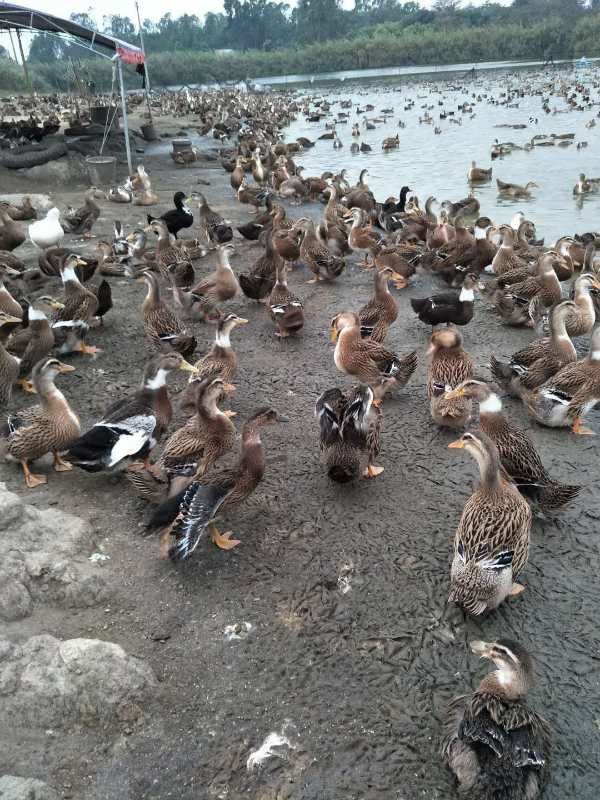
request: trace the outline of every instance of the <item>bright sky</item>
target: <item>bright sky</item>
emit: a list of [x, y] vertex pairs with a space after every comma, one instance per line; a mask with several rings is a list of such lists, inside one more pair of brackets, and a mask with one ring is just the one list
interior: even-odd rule
[[[14, 0], [17, 4], [67, 17], [73, 12], [88, 12], [101, 21], [102, 17], [114, 14], [129, 16], [133, 21], [136, 17], [135, 0], [103, 0], [94, 4], [84, 0], [64, 0], [58, 3], [54, 0]], [[223, 5], [223, 0], [178, 0], [175, 5], [168, 4], [161, 0], [138, 0], [142, 18], [158, 19], [170, 11], [174, 17], [187, 13], [202, 17], [208, 12], [215, 12], [222, 11]], [[422, 6], [429, 7], [433, 4], [434, 0], [420, 0]], [[344, 6], [350, 8], [354, 5], [353, 0], [342, 0]], [[494, 0], [503, 5], [509, 5], [513, 0]], [[469, 0], [474, 5], [482, 5], [485, 0]], [[288, 4], [295, 5], [294, 0], [287, 0]]]

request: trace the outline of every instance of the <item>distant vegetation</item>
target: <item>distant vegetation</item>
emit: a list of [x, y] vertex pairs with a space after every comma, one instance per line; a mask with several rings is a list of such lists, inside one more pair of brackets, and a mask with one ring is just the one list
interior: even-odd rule
[[[293, 11], [285, 4], [263, 0], [224, 0], [224, 14], [207, 14], [203, 21], [187, 14], [175, 20], [168, 13], [158, 23], [144, 22], [144, 33], [152, 81], [154, 86], [258, 78], [270, 75], [409, 65], [420, 65], [501, 60], [591, 57], [600, 55], [600, 0], [515, 0], [509, 8], [492, 2], [479, 7], [463, 6], [458, 0], [437, 0], [432, 11], [421, 8], [417, 2], [398, 2], [394, 0], [356, 0], [353, 12], [342, 9], [337, 0], [301, 0]], [[111, 65], [97, 58], [81, 58], [84, 50], [42, 33], [33, 38], [29, 56], [34, 83], [40, 88], [72, 89], [75, 78], [94, 81], [99, 89], [110, 87]], [[135, 25], [127, 17], [104, 17], [104, 30], [128, 42], [139, 43]], [[0, 89], [19, 90], [25, 84], [14, 63], [0, 60]], [[86, 13], [71, 16], [83, 25], [97, 27]], [[139, 77], [130, 76], [130, 85], [139, 86]]]

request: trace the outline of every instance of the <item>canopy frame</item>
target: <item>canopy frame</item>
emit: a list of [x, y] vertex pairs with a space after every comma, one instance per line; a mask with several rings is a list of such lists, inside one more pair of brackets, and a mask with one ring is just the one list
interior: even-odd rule
[[[0, 2], [0, 30], [16, 31], [20, 42], [20, 31], [37, 31], [64, 38], [98, 56], [117, 63], [123, 118], [123, 126], [129, 172], [133, 172], [125, 91], [122, 68], [122, 63], [141, 65], [145, 64], [145, 55], [143, 49], [106, 34], [95, 31], [70, 20], [10, 3]], [[22, 48], [21, 49], [22, 63], [27, 83], [30, 87], [29, 75]], [[96, 45], [112, 51], [111, 55], [96, 48]]]

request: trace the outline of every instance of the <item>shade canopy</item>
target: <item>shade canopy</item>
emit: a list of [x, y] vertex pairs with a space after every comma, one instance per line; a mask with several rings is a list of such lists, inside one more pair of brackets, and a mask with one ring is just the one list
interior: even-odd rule
[[94, 31], [71, 20], [64, 19], [50, 14], [10, 3], [0, 2], [0, 30], [26, 30], [46, 32], [65, 35], [79, 39], [87, 43], [87, 48], [102, 56], [106, 54], [94, 49], [99, 46], [119, 55], [124, 62], [138, 65], [144, 63], [144, 54], [142, 49], [107, 34]]

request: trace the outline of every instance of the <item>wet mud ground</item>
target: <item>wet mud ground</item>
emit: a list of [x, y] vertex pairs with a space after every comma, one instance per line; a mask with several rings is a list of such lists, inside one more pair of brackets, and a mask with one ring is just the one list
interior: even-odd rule
[[[461, 611], [446, 604], [452, 538], [465, 501], [475, 484], [476, 466], [466, 454], [446, 449], [456, 435], [438, 431], [431, 421], [425, 395], [425, 352], [429, 331], [410, 312], [409, 298], [431, 291], [431, 278], [420, 274], [398, 298], [401, 313], [388, 339], [398, 353], [419, 350], [420, 364], [410, 384], [385, 403], [380, 478], [343, 487], [329, 482], [320, 463], [314, 401], [325, 388], [349, 382], [335, 370], [328, 321], [339, 311], [358, 307], [370, 297], [373, 277], [357, 268], [354, 257], [342, 277], [331, 285], [307, 286], [308, 271], [297, 267], [289, 280], [305, 304], [306, 324], [299, 338], [279, 343], [264, 308], [242, 297], [226, 306], [251, 321], [232, 335], [240, 366], [231, 403], [239, 424], [259, 406], [271, 403], [291, 420], [265, 432], [267, 474], [254, 495], [222, 520], [243, 542], [231, 553], [203, 544], [190, 561], [178, 566], [158, 558], [158, 542], [144, 531], [145, 506], [123, 478], [79, 472], [49, 475], [48, 487], [24, 493], [37, 507], [57, 506], [91, 520], [97, 543], [111, 558], [100, 568], [109, 573], [114, 595], [104, 607], [73, 611], [39, 607], [26, 621], [4, 626], [3, 632], [15, 640], [39, 633], [107, 639], [148, 660], [160, 680], [160, 690], [140, 721], [109, 729], [83, 728], [53, 734], [16, 727], [2, 735], [1, 771], [43, 778], [67, 797], [100, 800], [247, 798], [254, 800], [443, 800], [456, 796], [453, 779], [438, 755], [448, 699], [473, 687], [488, 668], [467, 650], [470, 639], [518, 638], [533, 654], [538, 680], [530, 702], [551, 721], [557, 737], [548, 799], [597, 798], [600, 784], [599, 630], [597, 626], [600, 510], [597, 474], [599, 439], [535, 427], [534, 438], [553, 477], [586, 485], [579, 499], [556, 519], [535, 520], [525, 592], [482, 621], [466, 620]], [[146, 356], [139, 310], [145, 287], [125, 279], [111, 278], [115, 305], [103, 329], [88, 338], [105, 351], [95, 360], [75, 357], [76, 372], [59, 380], [85, 426], [98, 419], [108, 401], [138, 383]], [[211, 205], [237, 224], [248, 219], [248, 210], [236, 203], [222, 168], [176, 170], [165, 156], [144, 162], [167, 208], [176, 189], [205, 191]], [[464, 330], [465, 344], [484, 378], [490, 353], [507, 356], [531, 338], [531, 332], [505, 329], [479, 298], [473, 323]], [[144, 220], [145, 209], [102, 203], [102, 216], [94, 232], [108, 237], [116, 214], [128, 228]], [[285, 736], [290, 744], [251, 770], [246, 762], [272, 732]], [[241, 272], [258, 257], [260, 248], [238, 240], [233, 266]], [[2, 465], [2, 477], [12, 491], [25, 492], [15, 465]], [[246, 639], [227, 640], [225, 627], [246, 621], [253, 626]], [[213, 341], [213, 326], [196, 326], [200, 354]], [[506, 411], [520, 424], [533, 428], [516, 402], [506, 400]], [[291, 209], [292, 216], [321, 214], [320, 205]], [[213, 255], [195, 264], [198, 276], [212, 270]], [[56, 194], [65, 206], [81, 196], [80, 191]], [[184, 384], [178, 377], [171, 381], [173, 398]], [[589, 422], [600, 432], [600, 417], [592, 415]]]

